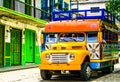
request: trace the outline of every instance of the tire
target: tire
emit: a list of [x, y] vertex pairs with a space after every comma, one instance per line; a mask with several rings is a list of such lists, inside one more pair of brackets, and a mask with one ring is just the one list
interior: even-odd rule
[[42, 79], [44, 80], [48, 80], [51, 79], [52, 75], [53, 74], [50, 74], [49, 70], [40, 70], [40, 74]]
[[90, 79], [92, 70], [91, 69], [89, 63], [90, 62], [84, 62], [82, 65], [81, 72], [81, 76], [84, 81], [86, 81]]

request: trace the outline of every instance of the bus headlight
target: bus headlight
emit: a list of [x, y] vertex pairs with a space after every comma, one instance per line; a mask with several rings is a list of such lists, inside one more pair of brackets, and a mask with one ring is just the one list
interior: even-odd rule
[[70, 54], [69, 57], [72, 61], [73, 60], [75, 59], [75, 55], [74, 54]]
[[45, 59], [48, 60], [50, 60], [50, 55], [48, 53], [46, 56], [45, 54]]

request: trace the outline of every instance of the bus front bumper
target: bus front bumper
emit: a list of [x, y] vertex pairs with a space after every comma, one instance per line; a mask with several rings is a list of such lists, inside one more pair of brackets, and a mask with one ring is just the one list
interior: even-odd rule
[[39, 67], [39, 69], [44, 70], [81, 70], [81, 65], [77, 65], [73, 64], [74, 65], [66, 64], [46, 64], [48, 65], [44, 64], [40, 64]]

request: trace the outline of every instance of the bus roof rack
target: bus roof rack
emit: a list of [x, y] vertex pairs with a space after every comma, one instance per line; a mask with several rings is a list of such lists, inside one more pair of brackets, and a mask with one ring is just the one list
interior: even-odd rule
[[62, 11], [54, 12], [53, 11], [52, 16], [53, 14], [52, 19], [54, 21], [68, 20], [77, 19], [75, 20], [88, 19], [100, 19], [104, 21], [111, 22], [113, 24], [115, 24], [115, 21], [117, 21], [117, 18], [111, 13], [104, 9], [98, 9], [96, 12], [91, 10], [76, 10]]

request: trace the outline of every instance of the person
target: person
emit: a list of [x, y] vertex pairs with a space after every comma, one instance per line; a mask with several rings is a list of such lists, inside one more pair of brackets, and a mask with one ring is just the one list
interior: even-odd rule
[[60, 42], [61, 42], [65, 41], [66, 35], [67, 34], [60, 34]]
[[80, 33], [78, 33], [77, 36], [77, 41], [84, 41], [84, 34]]
[[72, 39], [73, 41], [77, 41], [77, 38], [75, 34], [72, 34]]
[[61, 10], [59, 8], [58, 10], [59, 3], [55, 3], [53, 10], [53, 12], [57, 12]]
[[[60, 3], [55, 3], [53, 10], [53, 12], [57, 12], [62, 11], [58, 8], [59, 4]], [[55, 14], [55, 18], [59, 18], [61, 15], [62, 14]]]
[[[64, 17], [67, 17], [68, 15], [68, 13], [58, 13], [54, 16], [58, 18]], [[63, 11], [58, 8], [59, 7], [59, 3], [55, 3], [53, 10], [53, 12], [56, 12]]]

